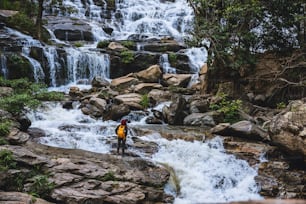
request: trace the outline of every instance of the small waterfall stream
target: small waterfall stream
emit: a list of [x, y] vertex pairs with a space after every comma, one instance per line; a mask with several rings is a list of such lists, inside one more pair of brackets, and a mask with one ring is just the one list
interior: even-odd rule
[[[226, 154], [222, 144], [222, 139], [217, 137], [204, 143], [200, 141], [189, 142], [182, 140], [174, 140], [170, 141], [165, 139], [157, 132], [145, 136], [141, 135], [133, 135], [143, 140], [150, 141], [158, 144], [159, 148], [158, 152], [151, 156], [145, 154], [133, 149], [133, 140], [129, 136], [127, 140], [128, 151], [155, 162], [158, 164], [165, 164], [173, 169], [177, 178], [180, 182], [180, 192], [176, 195], [175, 185], [169, 182], [165, 187], [166, 192], [175, 196], [175, 204], [206, 203], [216, 203], [242, 200], [257, 199], [262, 199], [258, 193], [258, 187], [254, 179], [257, 174], [256, 169], [250, 167], [246, 161], [237, 159], [232, 155]], [[59, 103], [50, 103], [45, 105], [42, 109], [32, 112], [28, 116], [32, 122], [32, 127], [42, 128], [46, 133], [46, 136], [39, 139], [40, 143], [52, 146], [75, 149], [76, 148], [101, 153], [110, 153], [113, 148], [110, 141], [116, 141], [116, 137], [114, 133], [115, 128], [118, 122], [97, 120], [91, 118], [85, 115], [77, 108], [79, 104], [74, 104], [75, 109], [69, 110], [63, 109]], [[129, 124], [130, 128], [138, 128], [145, 125], [143, 116], [139, 118], [135, 117]], [[156, 130], [160, 129], [163, 125], [160, 127], [156, 126]], [[155, 108], [160, 109], [161, 105]]]

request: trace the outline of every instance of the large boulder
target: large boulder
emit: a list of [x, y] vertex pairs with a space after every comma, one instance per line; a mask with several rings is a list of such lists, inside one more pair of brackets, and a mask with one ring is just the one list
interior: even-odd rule
[[305, 100], [299, 100], [293, 101], [288, 105], [286, 110], [280, 113], [273, 118], [270, 124], [269, 128], [269, 132], [271, 139], [272, 143], [276, 145], [284, 151], [290, 154], [301, 158], [306, 162], [306, 105]]
[[153, 65], [151, 66], [145, 70], [139, 72], [135, 74], [137, 78], [144, 82], [151, 83], [159, 82], [160, 79], [162, 75], [162, 72], [159, 65]]
[[[37, 170], [39, 174], [49, 172], [47, 178], [49, 183], [52, 183], [54, 187], [48, 196], [56, 203], [147, 203], [151, 203], [164, 202], [166, 195], [163, 190], [164, 186], [168, 181], [170, 174], [166, 169], [156, 165], [149, 161], [136, 157], [120, 157], [116, 155], [106, 154], [100, 154], [82, 150], [56, 148], [29, 142], [22, 146], [0, 146], [0, 151], [4, 150], [12, 152], [14, 160], [23, 164], [23, 171], [30, 170], [35, 165], [39, 165], [41, 168]], [[31, 203], [27, 197], [18, 193], [12, 193], [10, 196], [0, 191], [0, 201], [8, 201], [10, 200], [18, 202], [27, 201]], [[12, 188], [9, 178], [16, 174], [17, 170], [5, 172], [6, 177], [0, 181], [0, 186], [4, 189]], [[34, 175], [22, 172], [25, 179], [22, 180], [24, 188], [27, 192], [27, 187], [31, 186], [31, 179]], [[39, 198], [38, 203], [44, 203]]]

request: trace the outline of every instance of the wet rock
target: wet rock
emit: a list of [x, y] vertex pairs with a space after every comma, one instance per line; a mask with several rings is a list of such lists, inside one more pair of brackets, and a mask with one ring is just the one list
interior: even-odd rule
[[25, 131], [29, 130], [28, 129], [31, 125], [31, 121], [27, 116], [23, 115], [22, 115], [18, 117], [17, 120], [20, 124], [20, 130], [25, 132]]

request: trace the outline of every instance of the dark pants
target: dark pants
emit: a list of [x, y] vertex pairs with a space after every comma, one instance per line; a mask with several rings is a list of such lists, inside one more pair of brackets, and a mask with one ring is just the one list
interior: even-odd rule
[[126, 139], [118, 138], [118, 144], [117, 149], [117, 153], [119, 153], [119, 150], [121, 146], [122, 148], [122, 154], [124, 154], [125, 147]]

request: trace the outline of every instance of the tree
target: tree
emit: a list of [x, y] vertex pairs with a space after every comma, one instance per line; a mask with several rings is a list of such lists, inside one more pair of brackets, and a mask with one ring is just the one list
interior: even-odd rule
[[37, 33], [37, 37], [40, 41], [42, 38], [42, 22], [43, 10], [43, 6], [44, 0], [38, 0], [38, 11], [36, 21]]
[[209, 78], [208, 91], [225, 78], [233, 78], [241, 76], [243, 70], [252, 70], [256, 62], [256, 54], [264, 50], [290, 51], [295, 47], [302, 46], [306, 42], [300, 37], [301, 30], [305, 29], [305, 3], [301, 0], [285, 1], [287, 0], [272, 0], [270, 1], [260, 0], [187, 0], [194, 10], [195, 16], [195, 25], [193, 33], [193, 38], [190, 42], [191, 45], [206, 46], [208, 51], [208, 57], [209, 73], [214, 76]]

